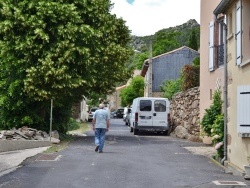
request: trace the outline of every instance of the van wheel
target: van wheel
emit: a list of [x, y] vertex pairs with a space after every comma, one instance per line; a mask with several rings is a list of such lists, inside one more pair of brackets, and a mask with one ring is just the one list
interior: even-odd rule
[[130, 132], [133, 132], [133, 128], [131, 126], [130, 128]]
[[138, 135], [138, 131], [140, 131], [138, 129], [134, 129], [134, 135]]
[[168, 130], [164, 131], [163, 130], [163, 135], [169, 136], [168, 135]]
[[167, 130], [164, 132], [166, 136], [170, 136], [171, 130], [170, 128], [169, 130]]

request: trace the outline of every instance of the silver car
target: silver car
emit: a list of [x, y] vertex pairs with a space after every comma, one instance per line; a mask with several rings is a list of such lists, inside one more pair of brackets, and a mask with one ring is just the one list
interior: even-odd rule
[[89, 110], [88, 120], [89, 122], [93, 120], [93, 118], [95, 111], [99, 108], [96, 107], [94, 107]]

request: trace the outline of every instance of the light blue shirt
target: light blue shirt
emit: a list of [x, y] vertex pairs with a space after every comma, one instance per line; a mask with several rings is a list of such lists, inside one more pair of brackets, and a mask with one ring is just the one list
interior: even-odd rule
[[93, 117], [96, 121], [95, 124], [95, 128], [107, 128], [107, 122], [110, 118], [108, 111], [104, 109], [99, 109], [97, 110], [96, 110]]

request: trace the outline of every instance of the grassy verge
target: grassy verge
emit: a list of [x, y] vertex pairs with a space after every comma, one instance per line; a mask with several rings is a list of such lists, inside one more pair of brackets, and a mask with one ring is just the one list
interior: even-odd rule
[[68, 144], [74, 139], [74, 135], [81, 135], [85, 133], [85, 132], [89, 130], [89, 128], [87, 124], [88, 123], [81, 123], [80, 126], [80, 128], [76, 130], [70, 131], [65, 135], [60, 135], [60, 143], [58, 144], [54, 144], [49, 148], [45, 151], [43, 152], [48, 154], [51, 153], [55, 153], [63, 150], [67, 148]]
[[69, 135], [81, 135], [88, 131], [89, 130], [91, 129], [89, 128], [87, 123], [80, 123], [80, 127], [78, 129], [74, 130], [68, 132]]

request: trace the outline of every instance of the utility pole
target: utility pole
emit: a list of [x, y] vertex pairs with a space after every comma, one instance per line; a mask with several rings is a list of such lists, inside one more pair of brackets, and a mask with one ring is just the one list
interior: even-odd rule
[[52, 124], [53, 114], [52, 116], [53, 110], [53, 99], [51, 99], [51, 105], [50, 118], [50, 133], [49, 131], [50, 136], [50, 140], [51, 142], [52, 132]]
[[152, 39], [150, 39], [149, 48], [149, 61], [148, 76], [148, 97], [152, 97]]

